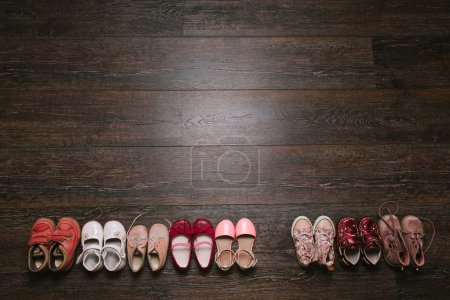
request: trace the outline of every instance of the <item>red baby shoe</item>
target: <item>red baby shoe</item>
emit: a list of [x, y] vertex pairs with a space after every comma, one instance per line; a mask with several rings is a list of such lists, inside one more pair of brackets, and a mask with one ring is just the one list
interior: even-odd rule
[[362, 244], [361, 249], [361, 257], [364, 262], [371, 266], [373, 266], [377, 264], [381, 256], [381, 252], [382, 246], [381, 239], [378, 226], [376, 221], [372, 218], [368, 217], [364, 217], [359, 220], [358, 229]]
[[191, 241], [193, 232], [191, 225], [189, 221], [185, 219], [181, 219], [174, 222], [171, 226], [169, 234], [170, 238], [170, 242], [171, 256], [173, 262], [176, 267], [181, 270], [186, 270], [189, 266], [191, 255]]
[[193, 224], [193, 245], [196, 262], [200, 269], [205, 270], [210, 268], [213, 260], [214, 252], [214, 226], [209, 220], [205, 219], [197, 219]]
[[357, 224], [354, 218], [347, 217], [340, 220], [337, 225], [337, 242], [339, 257], [340, 262], [347, 266], [355, 266], [358, 262], [360, 258], [361, 254], [360, 241], [358, 234]]
[[49, 241], [55, 229], [55, 225], [52, 219], [45, 218], [39, 218], [33, 225], [30, 234], [30, 238], [28, 242], [29, 251], [28, 254], [28, 266], [30, 271], [35, 272], [39, 272], [44, 271], [48, 269], [49, 255]]
[[80, 240], [81, 231], [78, 222], [74, 218], [68, 217], [62, 217], [58, 223], [50, 239], [50, 247], [49, 254], [50, 252], [49, 267], [51, 271], [62, 272], [70, 269], [74, 261], [76, 250]]

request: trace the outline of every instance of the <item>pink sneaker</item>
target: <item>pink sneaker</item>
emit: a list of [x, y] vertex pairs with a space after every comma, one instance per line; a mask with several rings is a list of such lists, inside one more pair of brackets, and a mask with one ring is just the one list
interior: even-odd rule
[[313, 232], [315, 239], [316, 246], [317, 252], [317, 260], [319, 265], [324, 266], [330, 271], [334, 271], [334, 260], [335, 256], [334, 251], [333, 244], [335, 236], [335, 229], [334, 225], [332, 221], [329, 217], [325, 216], [321, 216], [316, 219], [313, 228]]
[[300, 216], [295, 219], [292, 225], [291, 229], [291, 233], [296, 251], [297, 259], [299, 265], [306, 268], [312, 262], [317, 260], [316, 254], [316, 250], [314, 244], [313, 232], [312, 225], [309, 219], [304, 216]]

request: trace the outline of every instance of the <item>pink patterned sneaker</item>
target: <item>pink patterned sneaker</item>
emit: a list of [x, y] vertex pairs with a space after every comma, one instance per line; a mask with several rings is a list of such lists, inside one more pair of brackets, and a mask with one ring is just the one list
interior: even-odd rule
[[306, 268], [309, 264], [317, 259], [316, 254], [316, 250], [314, 244], [313, 232], [312, 225], [310, 221], [307, 217], [303, 216], [298, 216], [294, 221], [291, 228], [291, 234], [295, 246], [297, 258], [299, 265]]
[[325, 216], [321, 216], [316, 219], [313, 228], [313, 232], [315, 240], [317, 252], [317, 261], [319, 265], [324, 266], [330, 271], [334, 271], [334, 260], [335, 256], [334, 252], [333, 243], [335, 236], [335, 228], [333, 222], [329, 217]]

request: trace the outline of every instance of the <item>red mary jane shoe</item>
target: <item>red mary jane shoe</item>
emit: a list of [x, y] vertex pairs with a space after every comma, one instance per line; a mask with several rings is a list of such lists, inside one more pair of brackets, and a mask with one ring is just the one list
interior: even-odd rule
[[181, 219], [175, 221], [171, 226], [169, 234], [170, 238], [170, 242], [171, 256], [173, 262], [176, 267], [181, 270], [186, 270], [189, 266], [191, 255], [192, 235], [193, 233], [191, 225], [189, 221], [185, 219]]
[[210, 268], [213, 260], [214, 254], [214, 226], [209, 220], [205, 219], [197, 219], [193, 224], [193, 243], [194, 253], [195, 259], [199, 268], [203, 270]]

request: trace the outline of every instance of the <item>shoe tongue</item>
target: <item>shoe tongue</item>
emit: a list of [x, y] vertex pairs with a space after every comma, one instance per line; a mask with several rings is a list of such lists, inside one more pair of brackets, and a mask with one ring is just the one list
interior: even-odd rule
[[62, 250], [61, 249], [62, 246], [60, 245], [54, 250], [53, 255], [55, 257], [63, 257], [64, 255]]
[[43, 251], [40, 247], [34, 247], [32, 254], [32, 257], [37, 258], [35, 257], [40, 257], [45, 256], [44, 252]]
[[378, 244], [377, 245], [376, 241], [370, 241], [372, 242], [368, 242], [365, 247], [365, 249], [378, 249], [380, 248]]
[[349, 244], [348, 249], [358, 249], [358, 240], [357, 238], [352, 236], [353, 237], [348, 237], [347, 240]]

